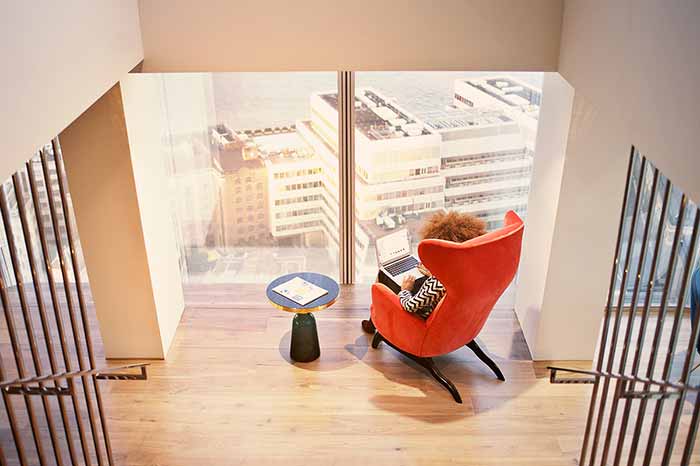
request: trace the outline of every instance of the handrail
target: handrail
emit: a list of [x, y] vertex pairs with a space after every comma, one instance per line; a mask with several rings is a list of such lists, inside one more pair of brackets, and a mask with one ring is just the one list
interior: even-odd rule
[[[566, 368], [551, 366], [546, 367], [550, 370], [550, 382], [555, 384], [578, 383], [594, 383], [596, 377], [603, 377], [615, 379], [627, 382], [634, 382], [674, 389], [680, 392], [686, 391], [695, 392], [700, 392], [700, 386], [687, 385], [636, 376], [630, 376], [612, 372]], [[557, 379], [556, 376], [557, 371], [561, 371], [580, 374], [590, 375], [592, 378], [580, 379], [574, 379], [573, 383], [568, 381], [573, 379]], [[642, 392], [633, 392], [637, 394]]]
[[[30, 377], [20, 378], [8, 381], [0, 382], [0, 389], [8, 394], [21, 394], [49, 396], [54, 395], [69, 395], [73, 393], [71, 387], [57, 385], [54, 387], [48, 387], [34, 384], [40, 384], [51, 381], [56, 381], [88, 376], [94, 376], [99, 380], [147, 380], [147, 367], [150, 363], [138, 363], [115, 367], [108, 367], [96, 369], [74, 371]], [[140, 373], [125, 373], [116, 371], [132, 369], [140, 368]]]

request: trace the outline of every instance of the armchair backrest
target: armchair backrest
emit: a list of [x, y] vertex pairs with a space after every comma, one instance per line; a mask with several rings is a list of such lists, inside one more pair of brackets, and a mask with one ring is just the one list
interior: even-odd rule
[[432, 239], [422, 240], [418, 247], [418, 253], [421, 260], [426, 266], [446, 288], [446, 295], [427, 321], [428, 328], [421, 353], [426, 356], [444, 354], [455, 350], [474, 339], [481, 330], [496, 302], [514, 278], [519, 264], [524, 226], [522, 219], [512, 210], [506, 214], [503, 227], [474, 239], [461, 243]]

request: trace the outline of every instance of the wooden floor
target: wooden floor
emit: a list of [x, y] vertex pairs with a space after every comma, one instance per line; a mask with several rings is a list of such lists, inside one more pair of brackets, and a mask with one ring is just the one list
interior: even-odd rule
[[[322, 349], [321, 359], [307, 364], [292, 363], [288, 355], [292, 315], [272, 308], [264, 297], [264, 285], [212, 286], [199, 285], [186, 291], [187, 306], [167, 360], [151, 362], [148, 381], [101, 381], [116, 464], [140, 466], [201, 465], [423, 465], [457, 464], [478, 465], [576, 465], [591, 391], [591, 385], [551, 385], [544, 363], [533, 364], [514, 313], [508, 309], [494, 309], [478, 340], [502, 369], [508, 381], [501, 382], [466, 348], [435, 360], [443, 371], [458, 386], [465, 404], [460, 405], [421, 368], [385, 345], [370, 349], [370, 337], [360, 330], [360, 320], [366, 317], [369, 304], [369, 289], [365, 286], [343, 287], [339, 301], [331, 308], [316, 314]], [[6, 453], [9, 465], [17, 464], [7, 417], [0, 408], [0, 446]], [[7, 380], [15, 376], [4, 319], [0, 319], [0, 348]], [[673, 463], [677, 465], [692, 413], [692, 403], [685, 403]], [[134, 361], [104, 361], [95, 314], [90, 314], [98, 367]], [[26, 446], [32, 445], [27, 416], [19, 396], [13, 399]], [[652, 464], [659, 464], [673, 403], [668, 402]], [[687, 346], [690, 325], [686, 315], [681, 328], [679, 348]], [[29, 346], [23, 329], [18, 330], [25, 362], [30, 361]], [[673, 353], [673, 375], [679, 372], [686, 352]], [[11, 310], [21, 328], [21, 309], [13, 291]], [[670, 322], [666, 322], [660, 349], [668, 346]], [[590, 367], [590, 362], [558, 361], [557, 365]], [[34, 409], [42, 416], [40, 400], [33, 396]], [[644, 417], [646, 434], [652, 415], [650, 409]], [[56, 398], [48, 398], [55, 414], [58, 408]], [[700, 454], [695, 453], [690, 464], [700, 464]], [[29, 306], [36, 315], [36, 306], [29, 295]], [[29, 464], [39, 464], [31, 451]], [[87, 292], [89, 312], [95, 310]], [[48, 443], [48, 432], [44, 427], [41, 434]], [[700, 372], [691, 382], [700, 385]], [[648, 332], [656, 325], [653, 317]]]
[[541, 370], [538, 378], [514, 314], [509, 310], [494, 310], [479, 340], [501, 367], [508, 381], [501, 382], [467, 349], [437, 359], [440, 366], [459, 388], [465, 403], [460, 405], [422, 369], [383, 344], [377, 351], [369, 348], [370, 338], [361, 331], [359, 321], [366, 316], [369, 302], [368, 288], [359, 286], [343, 288], [339, 301], [330, 309], [316, 314], [322, 350], [321, 359], [307, 364], [292, 363], [288, 355], [291, 315], [268, 307], [261, 286], [198, 288], [187, 293], [188, 306], [166, 361], [152, 363], [147, 382], [107, 382], [107, 405], [117, 465], [234, 465], [273, 464], [334, 465], [436, 465], [441, 464], [498, 465], [574, 465], [586, 416], [590, 386], [551, 385]]

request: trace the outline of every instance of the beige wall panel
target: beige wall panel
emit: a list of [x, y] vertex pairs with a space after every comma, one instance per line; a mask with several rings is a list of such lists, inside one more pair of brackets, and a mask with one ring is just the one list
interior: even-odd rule
[[164, 354], [156, 310], [143, 234], [124, 116], [120, 86], [116, 85], [95, 103], [60, 134], [66, 169], [80, 237], [105, 350], [106, 358], [163, 358]]
[[186, 0], [139, 0], [145, 60], [144, 72], [177, 71], [211, 71], [364, 70], [557, 70], [562, 8], [562, 0], [444, 0], [436, 1], [414, 0], [358, 0], [345, 2], [322, 0], [289, 1], [285, 0], [251, 1], [204, 0], [195, 2]]

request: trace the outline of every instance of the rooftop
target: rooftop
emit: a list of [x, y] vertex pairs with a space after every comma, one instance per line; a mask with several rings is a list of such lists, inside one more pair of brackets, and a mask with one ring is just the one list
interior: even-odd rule
[[512, 119], [500, 112], [475, 108], [476, 109], [455, 109], [450, 108], [424, 113], [422, 116], [424, 122], [427, 127], [438, 132], [474, 127], [480, 127], [514, 122]]
[[[388, 229], [382, 226], [376, 224], [376, 220], [362, 220], [358, 221], [359, 226], [366, 232], [370, 239], [370, 244], [375, 244], [377, 238], [396, 231], [401, 228], [406, 228], [409, 232], [409, 238], [416, 243], [420, 240], [420, 231], [425, 220], [431, 215], [439, 211], [443, 211], [442, 207], [430, 211], [426, 211], [411, 215], [405, 215], [400, 216], [404, 219], [405, 224], [399, 225], [392, 229]], [[398, 215], [392, 213], [391, 218], [396, 221]]]
[[260, 158], [264, 160], [269, 160], [272, 164], [284, 163], [297, 160], [310, 158], [314, 156], [314, 151], [300, 136], [295, 130], [290, 132], [254, 137], [253, 140], [258, 149]]
[[226, 173], [235, 172], [245, 167], [251, 169], [259, 168], [263, 166], [262, 161], [257, 157], [254, 145], [246, 135], [237, 134], [224, 124], [218, 124], [210, 129], [211, 143], [216, 150], [214, 160], [220, 170]]
[[542, 96], [541, 91], [522, 82], [509, 77], [494, 77], [487, 78], [467, 80], [466, 83], [512, 107], [534, 106], [539, 107], [541, 103]]
[[[355, 91], [355, 126], [364, 136], [373, 141], [427, 135], [431, 133], [423, 127], [423, 123], [401, 109], [388, 99], [372, 89], [360, 88]], [[319, 96], [334, 109], [338, 109], [337, 93], [324, 93]]]

